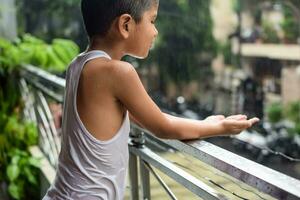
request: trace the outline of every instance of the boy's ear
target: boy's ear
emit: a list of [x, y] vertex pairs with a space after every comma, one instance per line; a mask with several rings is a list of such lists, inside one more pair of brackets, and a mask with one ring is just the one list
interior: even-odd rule
[[119, 32], [124, 39], [127, 39], [128, 38], [131, 31], [133, 27], [133, 23], [134, 21], [132, 17], [128, 14], [124, 14], [119, 17], [118, 24], [117, 24]]

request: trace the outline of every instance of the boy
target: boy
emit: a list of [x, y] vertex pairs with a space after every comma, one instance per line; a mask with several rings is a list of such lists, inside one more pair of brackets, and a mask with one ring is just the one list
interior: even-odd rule
[[252, 126], [259, 119], [255, 118], [249, 120], [243, 115], [230, 116], [226, 118], [222, 115], [209, 117], [205, 120], [201, 121], [180, 118], [162, 113], [148, 95], [143, 86], [134, 68], [128, 63], [120, 61], [123, 56], [130, 55], [141, 58], [147, 57], [149, 50], [158, 34], [154, 23], [157, 15], [158, 5], [158, 0], [82, 0], [82, 14], [85, 26], [90, 42], [87, 51], [77, 56], [68, 67], [63, 117], [62, 138], [62, 148], [60, 152], [56, 178], [44, 199], [80, 199], [84, 200], [103, 199], [123, 199], [125, 184], [125, 179], [128, 163], [128, 148], [127, 144], [129, 131], [129, 119], [153, 132], [157, 136], [162, 138], [189, 139], [231, 134], [236, 134], [243, 130]]

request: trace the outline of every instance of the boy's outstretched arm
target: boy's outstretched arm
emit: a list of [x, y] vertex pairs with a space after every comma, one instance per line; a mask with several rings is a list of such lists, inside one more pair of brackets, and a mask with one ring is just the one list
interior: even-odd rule
[[[233, 115], [222, 119], [218, 119], [210, 120], [209, 119], [203, 120], [197, 120], [181, 118], [165, 114], [168, 119], [173, 123], [180, 129], [184, 129], [184, 125], [185, 126], [190, 123], [190, 126], [201, 126], [201, 130], [199, 130], [198, 134], [200, 134], [200, 138], [210, 137], [220, 135], [238, 134], [239, 133], [245, 129], [249, 128], [250, 127], [255, 123], [259, 121], [259, 119], [258, 118], [254, 118], [247, 120], [247, 117], [244, 115]], [[187, 134], [183, 134], [184, 137], [178, 139], [194, 139], [194, 136], [195, 135], [190, 134], [189, 133], [187, 138], [186, 135]], [[210, 116], [213, 117], [218, 118], [218, 116]], [[197, 132], [196, 134], [195, 136], [197, 136]]]
[[218, 120], [201, 120], [203, 121], [181, 118], [162, 113], [158, 107], [149, 96], [145, 90], [135, 70], [130, 64], [125, 62], [115, 61], [113, 68], [114, 68], [112, 75], [112, 91], [115, 97], [122, 102], [132, 116], [133, 119], [144, 127], [152, 132], [157, 136], [162, 138], [183, 139], [191, 139], [215, 136], [220, 135], [236, 134], [247, 128], [251, 127], [259, 119], [255, 118], [248, 120], [244, 117], [233, 116]]

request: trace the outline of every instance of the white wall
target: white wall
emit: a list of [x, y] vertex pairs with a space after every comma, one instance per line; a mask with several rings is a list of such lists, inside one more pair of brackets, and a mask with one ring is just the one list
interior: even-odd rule
[[16, 13], [15, 0], [0, 0], [0, 37], [3, 37], [11, 40], [16, 38], [17, 36], [17, 30]]

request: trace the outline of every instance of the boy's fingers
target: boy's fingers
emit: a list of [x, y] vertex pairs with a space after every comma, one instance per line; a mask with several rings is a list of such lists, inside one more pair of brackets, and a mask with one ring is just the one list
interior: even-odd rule
[[253, 118], [252, 118], [248, 120], [244, 120], [236, 121], [236, 125], [242, 129], [246, 129], [251, 127], [251, 126], [259, 121], [259, 119], [255, 117]]
[[255, 117], [253, 118], [252, 118], [248, 120], [251, 124], [251, 126], [256, 123], [260, 121], [259, 118]]
[[218, 117], [220, 119], [225, 119], [225, 116], [223, 115], [216, 115], [216, 117]]
[[223, 115], [213, 115], [208, 117], [204, 120], [221, 120], [225, 119], [225, 116]]
[[245, 120], [239, 121], [232, 119], [228, 119], [230, 120], [225, 120], [225, 124], [226, 122], [228, 126], [232, 126], [236, 128], [237, 129], [245, 129], [250, 127], [251, 126], [251, 122], [249, 120]]
[[227, 117], [227, 119], [240, 120], [244, 120], [248, 118], [246, 117], [248, 116], [239, 114], [237, 115], [232, 115]]
[[229, 128], [228, 130], [234, 132], [234, 133], [238, 133], [241, 132], [241, 131], [251, 127], [251, 126], [259, 121], [259, 119], [255, 117], [248, 120], [239, 120], [232, 118], [226, 118], [223, 122], [225, 126]]
[[230, 124], [238, 128], [242, 129], [246, 129], [250, 127], [254, 124], [258, 122], [259, 120], [259, 119], [255, 117], [256, 118], [252, 118], [248, 120], [238, 120], [240, 121], [234, 120], [227, 120], [229, 124]]

